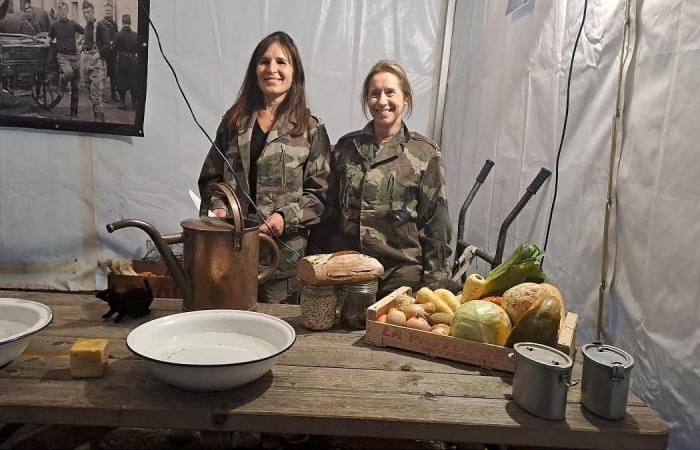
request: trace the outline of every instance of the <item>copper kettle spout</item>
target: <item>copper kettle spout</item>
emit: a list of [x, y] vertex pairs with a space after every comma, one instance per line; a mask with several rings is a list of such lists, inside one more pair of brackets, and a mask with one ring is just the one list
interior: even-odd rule
[[130, 227], [136, 227], [146, 232], [153, 242], [167, 266], [172, 276], [181, 292], [186, 303], [190, 302], [192, 293], [190, 284], [184, 270], [175, 257], [168, 244], [182, 243], [184, 239], [184, 234], [180, 233], [171, 235], [163, 236], [156, 230], [154, 226], [144, 221], [133, 219], [126, 219], [105, 225], [109, 234], [121, 228]]

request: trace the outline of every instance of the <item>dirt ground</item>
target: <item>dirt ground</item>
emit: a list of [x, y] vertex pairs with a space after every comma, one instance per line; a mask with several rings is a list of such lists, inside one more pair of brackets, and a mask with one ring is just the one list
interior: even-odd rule
[[[67, 120], [69, 116], [70, 95], [64, 96], [58, 105], [49, 111], [42, 108], [35, 104], [30, 91], [18, 89], [12, 94], [0, 92], [0, 113], [18, 117]], [[109, 87], [107, 87], [104, 109], [106, 122], [130, 124], [134, 122], [135, 110], [123, 110], [119, 108], [119, 102], [112, 99]], [[80, 82], [79, 97], [78, 120], [85, 121], [93, 121], [94, 117], [89, 96], [84, 84]], [[130, 94], [127, 94], [127, 105], [130, 106]]]
[[224, 449], [232, 448], [247, 449], [289, 450], [302, 448], [340, 450], [371, 449], [471, 450], [487, 450], [486, 446], [473, 444], [453, 444], [440, 441], [426, 441], [319, 436], [287, 436], [266, 434], [184, 431], [161, 429], [113, 428], [94, 427], [50, 426], [46, 425], [32, 430], [20, 430], [18, 434], [24, 432], [25, 438], [17, 442], [5, 442], [2, 448], [21, 449], [76, 448], [83, 450], [94, 449]]

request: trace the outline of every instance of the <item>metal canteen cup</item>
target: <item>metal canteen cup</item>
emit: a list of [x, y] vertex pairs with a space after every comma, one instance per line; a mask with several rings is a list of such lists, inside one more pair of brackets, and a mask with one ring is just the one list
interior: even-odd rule
[[[222, 218], [203, 217], [181, 221], [183, 233], [163, 236], [149, 223], [133, 219], [122, 220], [106, 225], [107, 231], [111, 233], [116, 230], [127, 227], [140, 228], [148, 234], [161, 255], [183, 296], [183, 307], [185, 311], [209, 309], [224, 309], [255, 310], [257, 306], [257, 293], [259, 284], [269, 279], [274, 273], [278, 265], [280, 256], [278, 248], [273, 239], [258, 230], [259, 225], [256, 221], [244, 219], [238, 199], [230, 185], [218, 182], [215, 186], [223, 193], [228, 202], [232, 217]], [[260, 243], [266, 244], [271, 251], [271, 264], [262, 273], [258, 273]], [[180, 265], [168, 245], [183, 242], [183, 266]]]

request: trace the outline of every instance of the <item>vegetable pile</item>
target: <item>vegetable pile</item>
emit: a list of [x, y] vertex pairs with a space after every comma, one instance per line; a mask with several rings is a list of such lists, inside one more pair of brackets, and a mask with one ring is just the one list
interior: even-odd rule
[[485, 343], [510, 347], [519, 342], [534, 342], [551, 346], [555, 345], [566, 314], [564, 299], [556, 287], [546, 282], [548, 278], [541, 268], [543, 253], [535, 244], [521, 246], [503, 263], [483, 277], [475, 273], [468, 277], [462, 292], [457, 295], [446, 289], [421, 288], [414, 298], [404, 294], [396, 298], [396, 306], [378, 318], [379, 322]]

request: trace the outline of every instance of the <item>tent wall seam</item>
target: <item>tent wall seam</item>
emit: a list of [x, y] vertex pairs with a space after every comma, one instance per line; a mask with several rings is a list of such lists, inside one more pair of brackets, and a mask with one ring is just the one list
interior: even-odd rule
[[445, 16], [445, 24], [442, 39], [442, 49], [439, 66], [437, 95], [433, 105], [435, 109], [434, 115], [431, 124], [430, 134], [433, 140], [442, 148], [441, 142], [442, 132], [444, 121], [445, 101], [451, 49], [454, 25], [456, 6], [456, 0], [448, 0]]
[[[607, 193], [605, 207], [605, 216], [603, 228], [602, 256], [601, 261], [601, 278], [599, 288], [596, 341], [609, 341], [609, 325], [607, 321], [606, 306], [608, 302], [610, 287], [608, 280], [608, 272], [611, 271], [610, 278], [614, 277], [614, 272], [617, 259], [617, 241], [614, 229], [611, 234], [611, 225], [614, 226], [617, 220], [617, 210], [619, 206], [617, 199], [617, 181], [621, 155], [623, 132], [620, 125], [623, 121], [626, 90], [626, 79], [636, 46], [636, 27], [633, 28], [632, 11], [636, 11], [637, 0], [625, 0], [625, 22], [623, 28], [616, 97], [611, 137]], [[613, 251], [608, 251], [610, 246]]]

